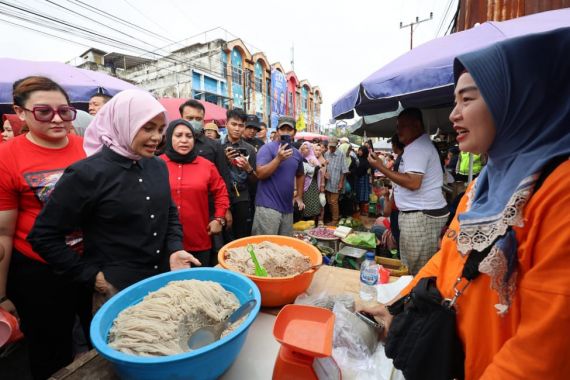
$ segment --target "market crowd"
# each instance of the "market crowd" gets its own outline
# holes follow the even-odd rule
[[[565,327],[570,325],[570,233],[570,163],[569,63],[556,54],[570,49],[570,31],[564,30],[515,39],[458,57],[455,62],[455,107],[450,116],[459,143],[441,149],[425,131],[421,110],[409,107],[399,114],[391,152],[375,152],[371,140],[355,146],[346,138],[330,137],[308,141],[296,140],[296,120],[282,116],[271,133],[264,121],[239,109],[228,109],[224,135],[217,124],[207,121],[203,104],[191,99],[180,105],[178,119],[169,121],[162,105],[145,90],[125,90],[114,96],[95,94],[86,113],[72,106],[66,90],[49,78],[38,76],[24,77],[13,84],[13,114],[4,114],[0,150],[0,307],[18,316],[29,347],[30,365],[34,379],[44,379],[71,362],[87,333],[92,313],[118,291],[136,282],[162,272],[195,266],[215,266],[218,248],[230,241],[253,235],[291,235],[294,222],[302,219],[336,226],[342,217],[378,216],[372,230],[377,233],[379,245],[396,252],[415,279],[396,301],[366,309],[386,327],[379,339],[388,339],[387,353],[401,359],[405,347],[420,351],[416,360],[402,363],[410,375],[423,370],[428,378],[567,378],[570,373]],[[428,363],[434,352],[423,335],[406,337],[403,326],[418,325],[409,317],[410,293],[422,285],[461,311],[454,315],[450,343],[462,349],[441,354],[451,369],[443,374]],[[471,173],[476,178],[457,199],[445,199],[443,184],[466,182]]]

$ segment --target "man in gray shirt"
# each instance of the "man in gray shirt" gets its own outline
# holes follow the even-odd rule
[[[320,189],[326,191],[326,200],[329,205],[332,216],[332,221],[327,225],[337,225],[339,218],[339,196],[344,186],[345,174],[349,172],[344,155],[341,151],[337,150],[338,142],[338,138],[330,136],[328,146],[329,151],[324,154],[324,157],[327,162],[327,168],[325,176],[326,184],[324,189]]]

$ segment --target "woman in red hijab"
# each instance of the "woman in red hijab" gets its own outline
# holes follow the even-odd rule
[[[1,132],[3,142],[7,141],[24,132],[26,132],[22,130],[25,125],[24,121],[20,120],[16,114],[4,114],[2,117],[3,122],[2,125],[2,134]]]

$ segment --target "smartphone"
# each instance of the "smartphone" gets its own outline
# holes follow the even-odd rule
[[[281,135],[280,137],[281,141],[281,145],[286,145],[288,150],[290,147],[291,149],[291,136],[289,135]]]
[[[376,320],[372,314],[366,312],[360,311],[359,312],[355,312],[355,315],[360,319],[370,326],[374,328],[378,331],[379,331],[383,330],[384,326],[376,321]]]
[[[239,148],[238,151],[241,156],[248,157],[249,154],[247,149],[243,148]]]

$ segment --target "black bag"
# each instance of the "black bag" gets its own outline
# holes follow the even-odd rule
[[[461,342],[456,331],[456,314],[454,309],[443,305],[443,299],[436,286],[436,277],[429,277],[421,279],[408,296],[402,298],[390,307],[390,311],[395,314],[386,341],[385,350],[387,357],[391,358],[395,367],[401,370],[407,380],[426,379],[433,380],[464,379],[464,354]]]

